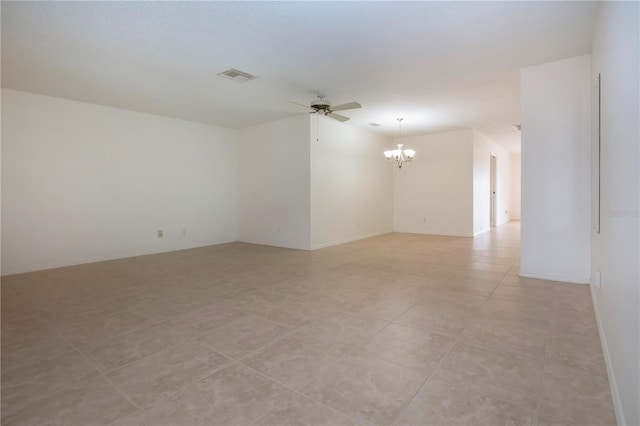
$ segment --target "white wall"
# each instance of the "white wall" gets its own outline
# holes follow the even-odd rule
[[[393,224],[393,169],[383,156],[383,152],[390,144],[390,140],[382,136],[356,128],[326,117],[320,116],[317,121],[314,116],[311,120],[311,163],[310,167],[311,197],[311,248],[318,248],[366,237],[391,232]]]
[[[10,90],[2,89],[2,275],[75,264],[236,241],[236,150],[234,133],[217,127],[90,104]],[[159,229],[164,230],[164,238],[156,237]]]
[[[521,153],[511,153],[509,161],[510,161],[509,192],[509,215],[511,220],[520,220],[521,216]]]
[[[592,82],[595,86],[597,74],[602,73],[601,148],[601,234],[592,233],[592,271],[601,270],[603,283],[600,289],[591,287],[608,369],[614,403],[619,424],[638,425],[640,421],[639,403],[640,397],[640,350],[639,301],[640,276],[639,269],[640,249],[639,202],[640,180],[639,84],[639,24],[640,8],[638,2],[603,2],[597,20],[592,56]],[[595,184],[592,196],[598,195]]]
[[[250,127],[239,132],[238,183],[238,204],[239,210],[238,235],[240,241],[259,244],[310,250],[310,118],[305,114],[291,118]]]
[[[521,275],[539,278],[582,283],[587,283],[589,278],[590,250],[590,56],[583,56],[521,69],[522,135],[522,216],[521,239]]]
[[[496,226],[509,222],[509,184],[511,159],[508,152],[483,134],[474,130],[473,135],[473,233],[477,235],[490,229],[490,197],[491,193],[490,164],[490,156],[496,156]]]
[[[394,231],[398,232],[466,236],[473,236],[473,130],[461,130],[442,133],[401,138],[393,143],[403,143],[406,148],[416,149],[415,160],[401,169],[394,168]]]

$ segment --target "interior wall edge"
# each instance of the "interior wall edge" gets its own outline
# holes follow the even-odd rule
[[[593,290],[593,285],[590,283],[590,293],[593,305],[599,336],[604,357],[605,363],[611,394],[613,404],[617,422],[618,425],[623,426],[627,425],[619,392],[607,341],[603,326],[597,299]]]

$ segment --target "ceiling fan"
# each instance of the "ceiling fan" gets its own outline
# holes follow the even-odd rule
[[[316,99],[312,100],[309,106],[291,101],[289,102],[311,110],[311,113],[319,113],[339,121],[342,122],[348,121],[350,118],[335,113],[335,111],[340,111],[361,108],[361,105],[357,102],[351,102],[331,107],[331,102],[325,98],[324,94],[318,94]]]

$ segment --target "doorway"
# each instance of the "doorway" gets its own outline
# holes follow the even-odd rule
[[[490,227],[496,227],[497,205],[497,198],[496,194],[497,190],[497,179],[496,172],[497,168],[496,161],[496,157],[492,155],[490,157]]]

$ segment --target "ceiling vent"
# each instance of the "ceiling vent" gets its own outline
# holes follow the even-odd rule
[[[227,78],[236,82],[243,83],[254,79],[258,77],[236,69],[229,69],[225,71],[218,74],[217,75],[222,77]]]

